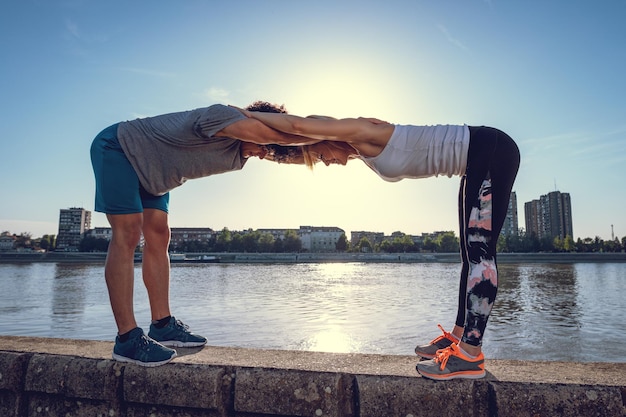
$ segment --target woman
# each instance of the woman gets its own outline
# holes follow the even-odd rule
[[[459,125],[435,126],[394,125],[375,119],[360,118],[356,119],[304,118],[291,115],[242,111],[246,116],[254,118],[279,131],[324,140],[304,148],[305,160],[344,164],[351,158],[359,158],[386,181],[398,181],[405,178],[422,178],[441,175],[461,175],[459,198],[460,249],[462,260],[458,312],[453,331],[449,333],[439,326],[444,334],[427,344],[416,347],[415,352],[427,361],[417,363],[417,370],[424,377],[439,380],[458,378],[480,378],[485,375],[484,358],[481,349],[482,339],[497,290],[496,243],[505,219],[512,187],[519,167],[520,157],[517,145],[507,134],[494,128]]]

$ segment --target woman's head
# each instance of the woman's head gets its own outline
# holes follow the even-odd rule
[[[303,153],[308,156],[304,156],[305,162],[308,158],[312,163],[311,165],[307,164],[311,168],[313,164],[320,161],[326,165],[335,164],[346,165],[349,160],[359,157],[356,151],[351,145],[344,142],[328,141],[322,141],[315,144],[304,147]]]
[[[316,163],[322,162],[326,165],[335,164],[345,165],[351,159],[358,157],[358,154],[351,145],[342,142],[322,141],[312,145],[298,146],[284,146],[272,144],[262,145],[266,152],[263,159],[265,159],[280,163],[295,164],[303,164],[312,169]]]

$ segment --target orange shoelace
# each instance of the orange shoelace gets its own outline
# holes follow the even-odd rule
[[[443,334],[434,339],[429,343],[431,344],[435,344],[443,339],[456,340],[454,336],[450,333],[445,331],[443,327],[439,324],[438,323],[438,327],[443,333]]]
[[[438,350],[434,359],[435,362],[440,364],[440,369],[443,371],[447,364],[448,360],[451,355],[456,356],[463,356],[461,351],[459,349],[458,345],[453,344],[446,348]]]

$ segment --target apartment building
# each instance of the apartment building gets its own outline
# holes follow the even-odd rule
[[[58,232],[56,243],[56,251],[78,251],[82,239],[91,226],[91,212],[82,208],[72,207],[72,208],[60,210]]]
[[[170,245],[174,247],[180,246],[186,242],[192,242],[192,241],[204,243],[209,242],[215,233],[213,229],[209,228],[195,227],[171,227],[171,234]]]
[[[558,191],[554,191],[540,197],[539,199],[526,202],[524,207],[526,230],[529,235],[534,235],[541,239],[546,238],[553,239],[557,237],[563,239],[567,236],[574,237],[573,232],[571,198],[569,193],[562,193]]]
[[[383,232],[356,231],[351,231],[351,236],[350,243],[352,247],[356,247],[363,238],[365,238],[373,245],[381,244],[385,237]]]
[[[519,231],[519,226],[516,191],[512,191],[510,197],[506,215],[504,223],[501,231],[501,235],[508,236],[517,235]]]
[[[335,251],[337,242],[341,236],[345,234],[344,230],[336,227],[325,227],[301,226],[297,232],[302,242],[302,249],[314,252],[330,252]]]

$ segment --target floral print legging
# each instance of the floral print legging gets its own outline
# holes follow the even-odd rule
[[[520,156],[518,148],[514,141],[502,131],[488,127],[470,127],[470,139],[466,173],[461,179],[459,198],[460,245],[462,265],[459,293],[459,307],[455,324],[464,328],[462,341],[471,345],[480,346],[491,310],[496,296],[498,284],[498,275],[496,259],[496,244],[506,216],[510,195],[520,162]]]

